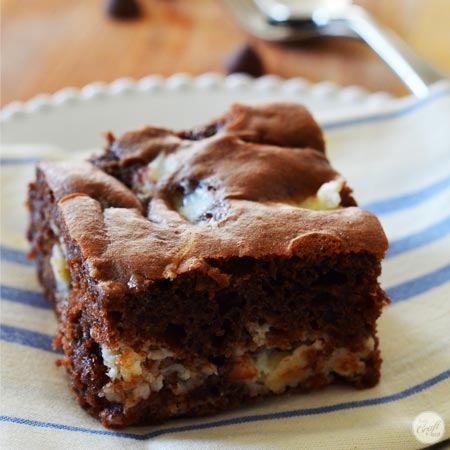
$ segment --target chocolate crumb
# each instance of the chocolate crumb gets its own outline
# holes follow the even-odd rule
[[[105,8],[108,15],[114,18],[119,19],[131,19],[139,17],[141,14],[141,9],[138,2],[135,0],[107,0]]]
[[[247,44],[238,47],[225,59],[225,69],[228,74],[235,73],[245,73],[254,77],[262,76],[265,72],[261,58],[252,46]]]

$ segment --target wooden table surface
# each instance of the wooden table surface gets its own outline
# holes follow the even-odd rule
[[[103,0],[0,0],[2,17],[1,44],[2,77],[1,82],[1,105],[16,100],[25,100],[41,92],[51,93],[67,86],[79,87],[94,81],[109,82],[119,77],[137,78],[156,73],[166,76],[178,72],[197,74],[211,71],[224,72],[224,58],[239,45],[250,41],[263,60],[266,72],[284,77],[301,76],[313,81],[331,80],[341,85],[357,84],[372,90],[384,90],[400,96],[407,91],[390,71],[368,47],[356,40],[330,38],[294,45],[279,45],[253,39],[241,30],[218,0],[141,0],[143,15],[138,20],[123,21],[113,20],[105,14]],[[446,74],[450,74],[450,0],[359,0],[374,16],[397,32],[420,54],[438,67]]]

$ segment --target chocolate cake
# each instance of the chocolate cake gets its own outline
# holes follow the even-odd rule
[[[330,165],[324,153],[324,140],[320,128],[303,106],[279,103],[255,107],[236,104],[223,116],[202,128],[178,132],[151,126],[116,137],[109,134],[106,150],[89,162],[39,162],[36,182],[30,185],[29,200],[31,219],[28,235],[37,263],[39,278],[60,322],[56,342],[65,352],[61,363],[67,368],[75,394],[83,407],[109,427],[156,423],[173,417],[206,415],[263,397],[315,389],[339,381],[361,388],[371,387],[379,381],[380,367],[376,321],[388,300],[377,281],[387,242],[378,219],[357,206],[345,181]]]

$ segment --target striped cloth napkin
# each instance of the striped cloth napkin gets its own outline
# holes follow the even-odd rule
[[[54,318],[36,280],[34,264],[26,258],[27,244],[24,238],[27,218],[23,205],[28,182],[35,175],[31,159],[56,154],[39,147],[15,148],[4,146],[2,155],[1,218],[1,404],[2,448],[9,449],[204,449],[274,449],[350,449],[413,449],[450,439],[450,88],[442,84],[427,100],[407,99],[377,113],[323,122],[330,158],[334,166],[346,176],[360,204],[378,215],[391,242],[383,265],[382,284],[392,301],[378,322],[383,361],[381,382],[375,388],[359,391],[344,387],[333,387],[305,395],[285,396],[206,418],[173,421],[160,426],[129,428],[119,431],[105,429],[78,406],[73,399],[63,370],[56,367],[55,362],[59,356],[51,347],[55,326]]]

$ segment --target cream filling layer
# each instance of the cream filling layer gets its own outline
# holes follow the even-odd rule
[[[217,367],[205,359],[198,358],[188,364],[175,356],[173,352],[164,348],[152,349],[148,348],[138,352],[134,351],[131,347],[121,345],[113,350],[101,345],[103,362],[107,369],[107,374],[110,380],[104,387],[101,395],[110,401],[126,404],[124,406],[130,407],[142,400],[146,400],[152,393],[159,392],[163,387],[167,387],[176,395],[182,395],[203,384],[208,377],[217,373]]]
[[[270,329],[270,325],[249,323],[247,329],[254,343],[250,350],[236,349],[235,354],[229,359],[230,369],[225,375],[230,382],[247,386],[248,392],[253,396],[270,392],[279,394],[290,388],[298,386],[310,377],[320,375],[331,380],[334,373],[347,377],[357,376],[364,373],[366,369],[365,360],[375,348],[375,342],[372,336],[368,338],[362,348],[357,352],[344,348],[337,348],[332,351],[325,352],[327,336],[311,338],[287,350],[268,347],[266,336]],[[162,347],[157,349],[148,347],[138,352],[125,345],[120,345],[114,350],[101,345],[102,358],[110,380],[104,387],[100,395],[112,402],[123,403],[127,408],[132,406],[165,388],[170,389],[176,396],[182,396],[205,383],[210,376],[218,374],[218,368],[206,359],[198,357],[188,363],[178,357],[168,349]]]
[[[190,222],[195,223],[204,212],[211,206],[214,201],[214,197],[211,192],[205,185],[200,184],[191,192],[183,197],[180,204],[178,208],[179,213],[186,217]]]
[[[375,348],[375,342],[372,337],[368,337],[360,350],[355,352],[343,347],[334,349],[331,353],[325,351],[327,336],[304,336],[302,340],[309,343],[300,343],[289,350],[282,350],[268,346],[266,334],[270,331],[270,326],[266,324],[262,325],[250,322],[246,327],[253,341],[258,347],[255,352],[247,352],[241,348],[237,348],[235,352],[235,366],[231,369],[230,376],[233,381],[245,383],[249,388],[251,395],[257,395],[266,392],[281,393],[288,389],[297,386],[312,376],[321,375],[330,379],[333,373],[346,377],[358,376],[366,371],[365,360]]]
[[[312,210],[329,210],[338,208],[340,204],[341,200],[340,193],[345,183],[344,179],[336,179],[322,184],[316,193],[316,195],[307,198],[301,203],[297,206],[299,207]]]
[[[324,345],[324,340],[318,339],[309,345],[303,344],[289,351],[273,350],[264,349],[249,361],[254,366],[256,374],[253,378],[247,381],[251,385],[258,386],[275,393],[281,393],[290,388],[296,387],[303,381],[314,375],[322,375],[329,379],[331,372],[344,376],[356,376],[365,372],[364,358],[371,352],[365,349],[359,352],[353,352],[345,348],[338,348],[329,355],[325,356],[322,352]]]
[[[55,243],[52,249],[52,253],[50,259],[50,263],[56,283],[56,289],[58,295],[64,298],[68,297],[70,292],[71,278],[70,273],[68,269],[66,259],[63,251],[60,244]]]

